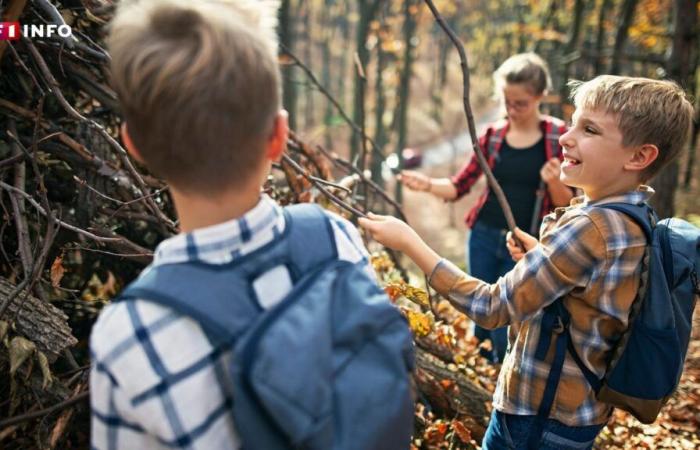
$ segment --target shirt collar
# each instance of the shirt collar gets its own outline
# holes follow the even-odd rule
[[[654,189],[646,185],[640,185],[637,189],[621,194],[604,198],[596,201],[588,201],[584,195],[573,198],[570,203],[570,206],[564,207],[559,207],[554,210],[556,217],[559,217],[567,211],[571,209],[617,202],[636,204],[648,201],[655,193]]]
[[[241,217],[214,225],[197,229],[187,233],[181,233],[165,240],[158,245],[154,255],[153,265],[178,263],[197,260],[212,263],[226,263],[263,245],[281,234],[284,229],[284,219],[281,208],[267,195],[262,195],[256,206]]]

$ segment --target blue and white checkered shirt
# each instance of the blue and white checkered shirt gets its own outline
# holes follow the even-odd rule
[[[120,302],[109,306],[101,314],[93,329],[90,344],[93,361],[90,383],[92,415],[92,448],[102,450],[127,449],[131,450],[176,448],[191,449],[234,449],[240,446],[230,408],[232,402],[230,381],[226,367],[231,356],[230,351],[213,348],[197,322],[170,309],[147,301],[140,300]],[[216,264],[224,264],[249,253],[270,242],[284,230],[285,222],[281,208],[264,195],[257,206],[239,219],[177,235],[161,243],[157,248],[152,265],[198,260]],[[340,216],[329,213],[340,259],[364,265],[374,278],[365,247],[355,227]],[[271,272],[270,279],[254,283],[257,297],[266,309],[273,306],[288,293],[292,285],[289,274],[282,270]]]

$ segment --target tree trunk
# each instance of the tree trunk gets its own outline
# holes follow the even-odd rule
[[[293,64],[282,67],[283,83],[283,105],[289,114],[289,125],[291,129],[297,129],[296,116],[297,92],[294,77],[295,72]],[[292,0],[282,0],[279,12],[279,34],[280,42],[289,49],[290,52],[294,52],[295,39],[294,24],[294,19],[292,13]]]
[[[603,0],[599,10],[597,28],[597,33],[595,46],[596,52],[593,68],[594,76],[602,73],[604,65],[603,57],[602,54],[606,36],[605,29],[605,22],[613,3],[613,0]]]
[[[377,45],[377,57],[375,87],[376,102],[375,111],[375,141],[379,150],[383,152],[387,137],[386,128],[384,123],[384,119],[386,100],[384,90],[384,80],[383,73],[386,66],[386,54],[383,49],[381,32],[379,38]],[[382,177],[382,160],[376,153],[372,153],[371,158],[371,168],[372,180],[378,185],[384,187],[384,181]]]
[[[464,415],[472,417],[480,424],[485,425],[488,414],[487,403],[491,401],[492,395],[480,386],[470,381],[466,374],[460,373],[450,369],[449,364],[427,351],[417,347],[416,352],[416,380],[420,391],[424,393],[426,398],[429,398],[433,409],[440,414],[447,416]],[[448,384],[447,388],[440,383],[444,381],[449,381],[455,384]]]
[[[415,34],[416,26],[416,20],[415,15],[417,11],[415,0],[406,0],[404,4],[404,63],[401,74],[398,99],[399,103],[398,108],[398,134],[396,152],[398,159],[398,168],[400,171],[403,167],[402,149],[406,146],[407,137],[409,96],[410,96],[410,84],[414,54],[413,50],[414,45],[412,41]],[[396,183],[396,187],[395,198],[397,202],[402,203],[402,187],[401,183]]]
[[[309,0],[303,0],[301,6],[303,9],[303,27],[305,37],[304,48],[304,59],[307,66],[313,71],[313,64],[314,60],[313,51],[314,43],[313,39],[312,26],[314,22],[312,19],[312,8]],[[315,112],[314,101],[315,89],[310,89],[306,88],[303,95],[304,101],[304,129],[309,130],[313,129],[315,122],[314,118]]]
[[[545,8],[546,14],[543,19],[541,24],[541,28],[544,32],[549,26],[550,22],[553,22],[558,8],[558,0],[550,0]],[[538,39],[535,44],[533,48],[534,52],[539,54],[542,49],[542,45],[545,41],[542,39]]]
[[[369,60],[369,53],[366,44],[370,29],[370,24],[376,14],[381,3],[381,0],[359,0],[358,3],[360,17],[357,24],[356,39],[356,50],[362,70],[366,70]],[[365,82],[355,69],[354,74],[354,97],[353,122],[362,127],[361,120],[364,113],[364,84]],[[350,143],[351,161],[355,160],[361,145],[360,141],[361,137],[356,133],[352,133]]]
[[[331,83],[331,60],[332,56],[331,47],[334,33],[331,29],[334,23],[332,18],[333,4],[332,0],[326,0],[321,15],[321,21],[323,29],[322,58],[322,83],[328,89],[330,89]],[[333,107],[330,101],[326,101],[324,111],[324,136],[325,148],[332,151],[332,136],[331,132],[333,113]]]
[[[68,317],[62,311],[51,304],[40,300],[32,295],[26,295],[22,292],[13,299],[1,320],[7,321],[14,318],[14,332],[30,340],[36,345],[37,349],[43,352],[52,363],[64,350],[76,344],[78,340],[72,335],[72,331],[68,324]],[[16,288],[12,283],[5,279],[0,277],[0,305],[8,298]]]
[[[638,0],[625,0],[618,15],[619,19],[616,34],[613,53],[610,70],[610,74],[619,74],[620,70],[620,65],[624,48],[628,35],[629,28],[632,24]]]
[[[570,34],[563,52],[564,61],[562,65],[562,72],[559,91],[561,99],[568,99],[568,86],[567,86],[570,70],[571,61],[570,58],[571,54],[575,51],[578,46],[581,28],[585,14],[584,14],[586,3],[584,0],[576,0],[575,4],[573,21]]]
[[[687,90],[691,82],[691,76],[695,75],[697,60],[697,52],[698,39],[695,30],[697,22],[697,9],[695,0],[675,0],[674,4],[673,37],[672,45],[667,62],[667,72],[670,78]],[[679,180],[679,166],[677,158],[662,170],[654,179],[652,184],[656,191],[656,195],[652,199],[652,203],[660,217],[671,217],[675,214],[674,201],[675,193]]]

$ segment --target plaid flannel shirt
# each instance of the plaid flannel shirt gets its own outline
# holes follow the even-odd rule
[[[612,202],[637,203],[648,199],[654,191],[643,185],[639,190],[589,203],[582,197],[574,198],[569,207],[557,209],[543,220],[540,242],[524,256],[511,271],[500,278],[492,285],[465,274],[444,259],[437,264],[430,277],[430,284],[454,305],[481,326],[491,329],[511,324],[509,349],[500,373],[494,397],[494,407],[502,412],[518,415],[535,415],[540,403],[554,354],[554,344],[543,362],[534,357],[539,338],[543,308],[562,296],[571,315],[570,332],[573,345],[583,362],[600,378],[604,375],[611,350],[627,327],[630,307],[637,293],[641,271],[641,262],[647,243],[641,228],[625,215],[616,211],[592,206]],[[613,408],[596,400],[595,394],[568,351],[550,417],[573,427],[605,423]]]
[[[234,449],[240,447],[231,412],[232,396],[227,364],[231,357],[229,349],[212,347],[198,323],[167,308],[146,300],[116,302],[104,310],[93,329],[90,343],[93,365],[90,381],[92,416],[92,448],[102,450],[129,449]],[[177,235],[161,243],[156,250],[152,266],[198,260],[216,264],[224,264],[258,249],[280,236],[286,224],[281,210],[268,196],[263,196],[257,206],[239,219]],[[374,277],[364,245],[355,226],[336,215],[329,214],[340,259],[364,265],[367,271]],[[273,306],[291,289],[291,279],[286,271],[274,270],[271,278],[253,285],[264,309]]]
[[[501,120],[488,128],[479,139],[479,148],[486,158],[488,165],[491,171],[499,160],[499,156],[509,125],[508,120]],[[559,136],[565,133],[567,128],[564,122],[559,119],[546,115],[540,123],[545,139],[545,161],[555,156],[563,161],[563,155],[558,140]],[[474,154],[470,161],[463,167],[459,173],[450,179],[458,191],[456,200],[469,193],[472,187],[477,181],[483,172],[476,156]],[[488,185],[475,205],[465,216],[467,227],[472,228],[478,217],[480,211],[487,200],[490,193]],[[552,211],[553,205],[549,192],[545,189],[540,216],[541,219]]]

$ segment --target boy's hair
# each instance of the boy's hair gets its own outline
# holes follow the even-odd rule
[[[682,88],[672,81],[653,80],[648,78],[601,75],[587,82],[570,81],[571,94],[575,107],[602,111],[615,116],[622,136],[622,145],[626,147],[647,144],[654,144],[659,150],[657,159],[640,174],[642,181],[647,181],[655,175],[681,152],[689,139],[693,114],[693,106],[688,100]]]
[[[119,97],[130,136],[150,170],[184,191],[208,194],[239,186],[249,179],[252,169],[262,166],[265,141],[272,131],[275,117],[281,107],[281,91],[276,32],[278,0],[124,0],[120,5],[109,30],[108,43],[111,55],[112,82]]]
[[[513,55],[503,62],[494,73],[495,96],[500,99],[502,88],[507,84],[523,84],[531,94],[539,96],[545,93],[551,86],[551,80],[548,68],[546,62],[538,55],[530,52]]]

